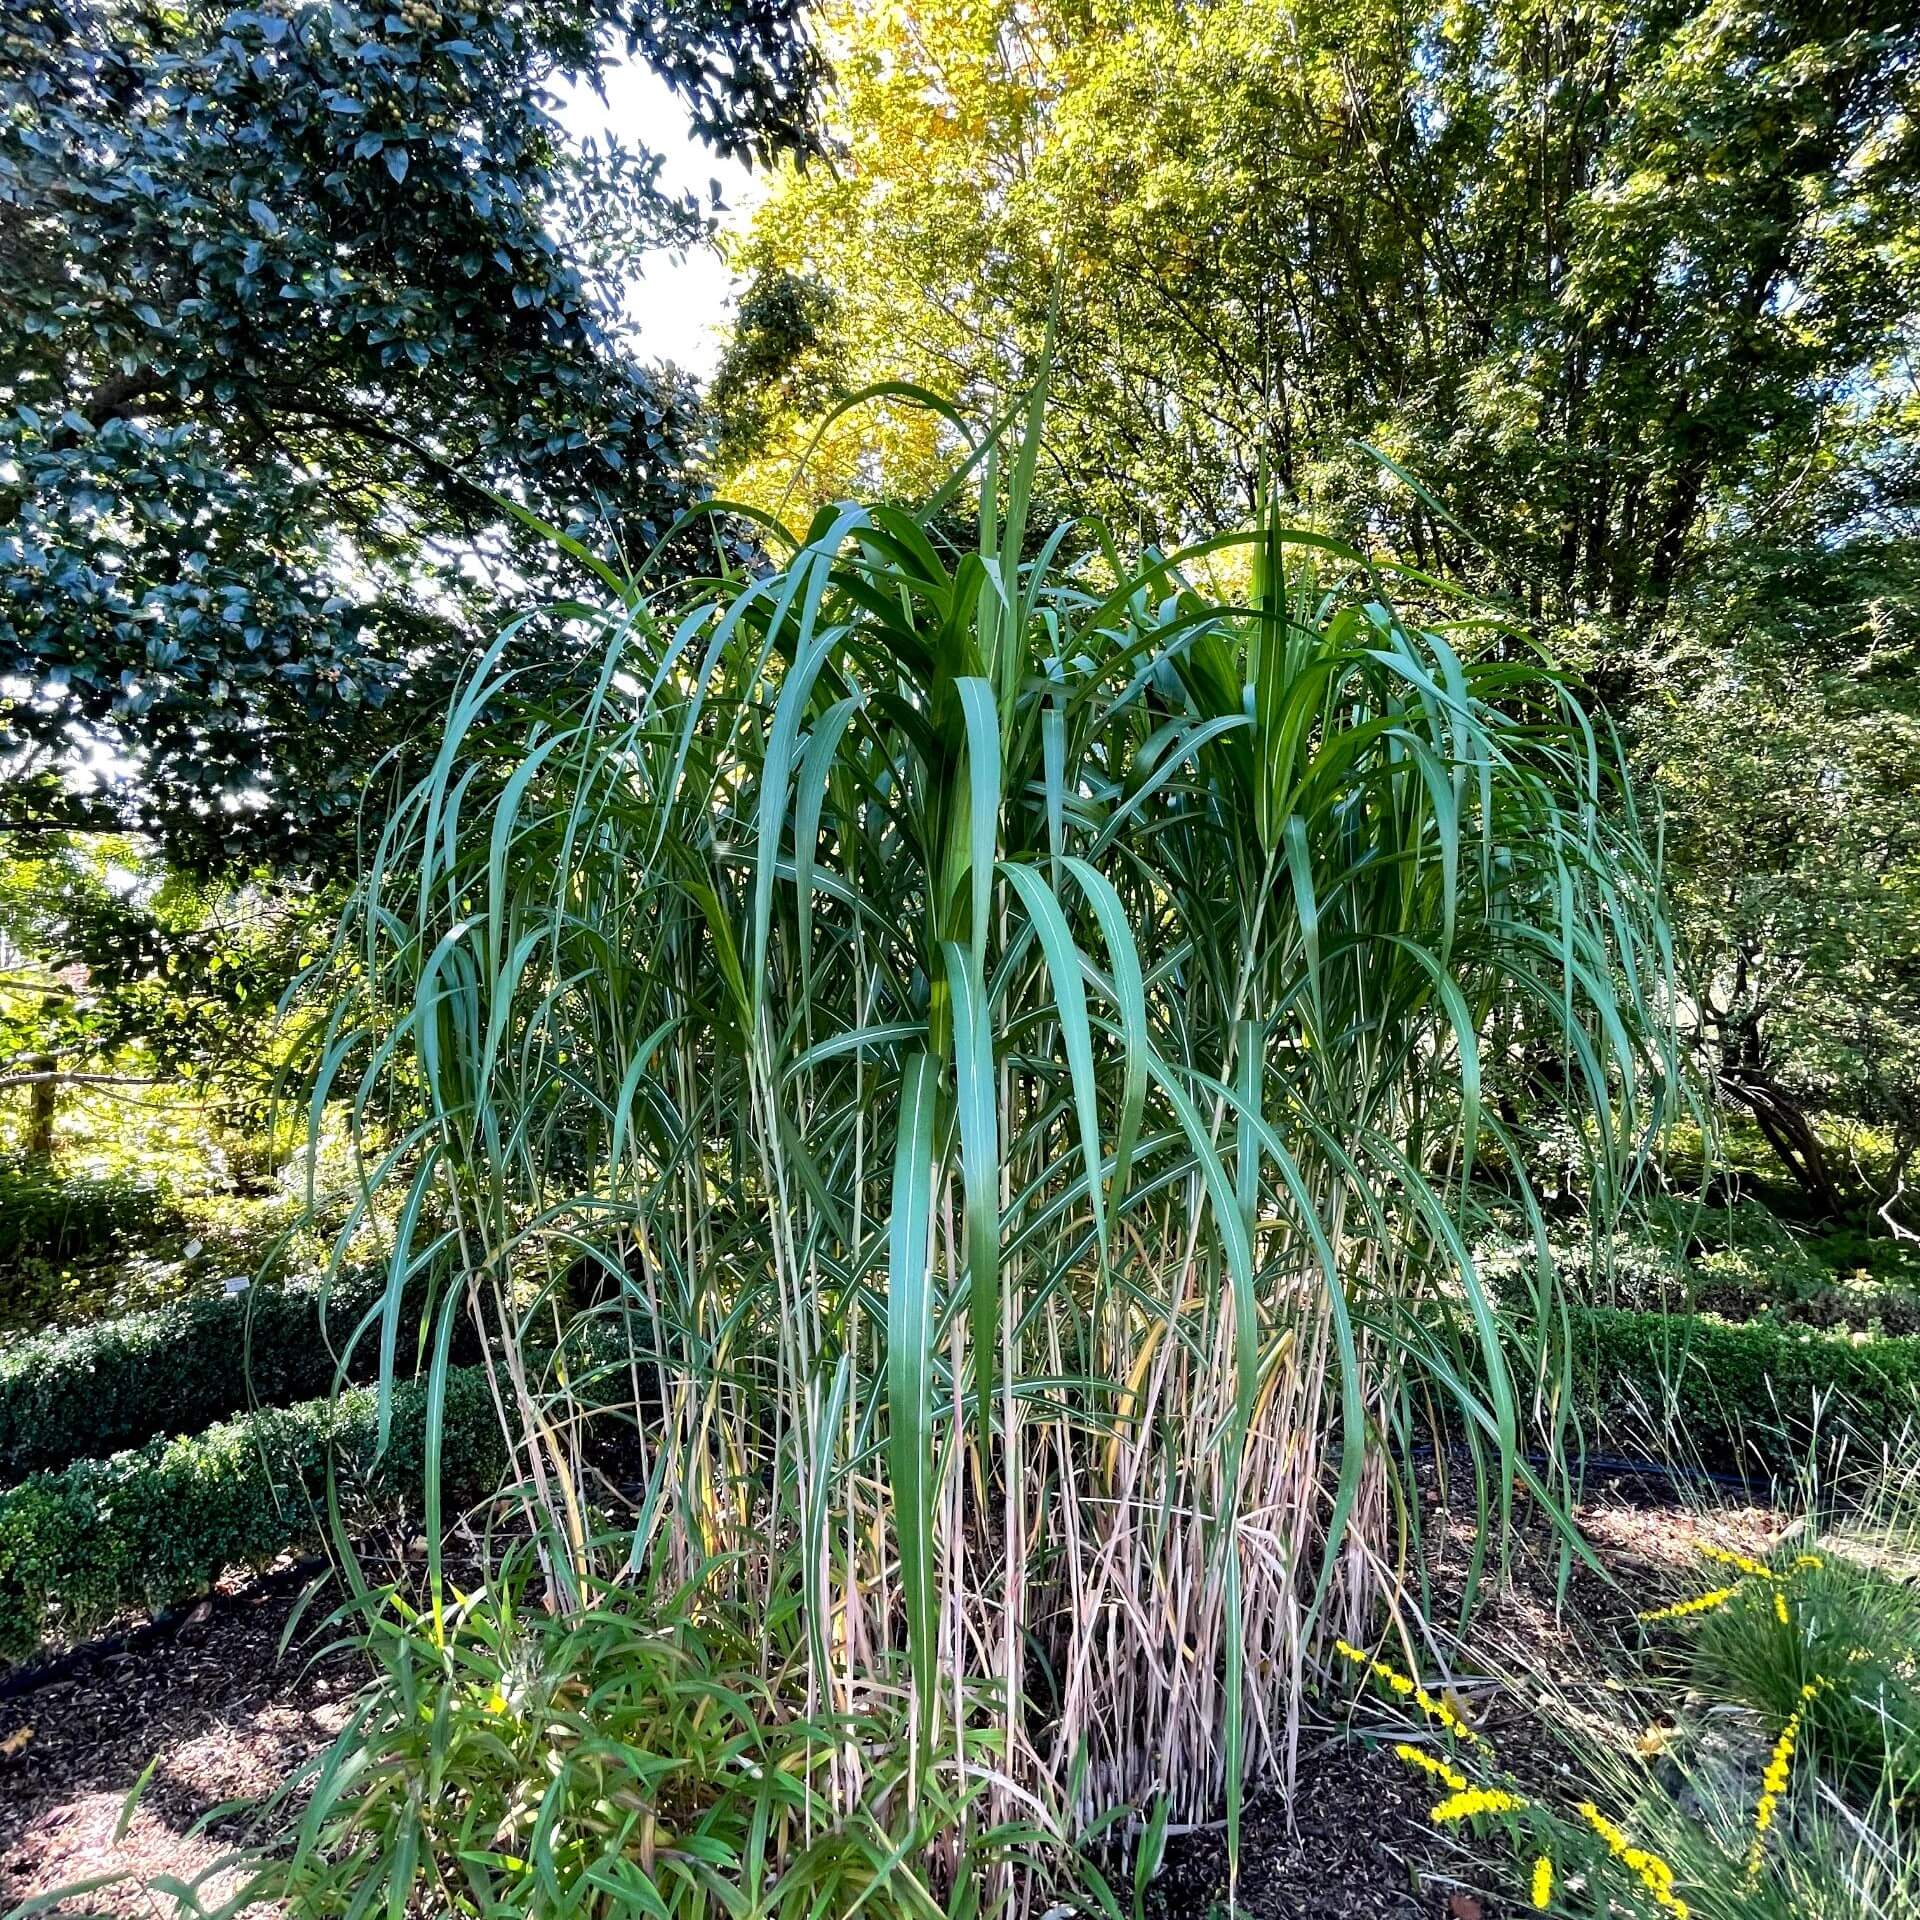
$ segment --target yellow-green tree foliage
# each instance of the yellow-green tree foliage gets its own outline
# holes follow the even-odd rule
[[[735,248],[752,289],[717,396],[728,423],[726,488],[791,514],[862,487],[914,494],[940,466],[935,418],[892,398],[832,423],[804,472],[800,460],[836,400],[875,381],[913,381],[987,409],[1035,364],[1057,283],[1060,333],[1042,488],[1149,542],[1244,517],[1269,471],[1294,517],[1459,578],[1533,617],[1557,653],[1586,668],[1668,803],[1708,1041],[1740,1101],[1849,1104],[1920,1140],[1920,1072],[1890,1069],[1886,1034],[1920,1026],[1915,850],[1901,822],[1915,720],[1910,656],[1920,632],[1920,429],[1908,354],[1920,322],[1920,116],[1912,108],[1920,16],[1891,0],[1594,0],[1577,8],[1528,0],[1135,0],[829,0],[822,30],[837,67],[830,164],[785,173]]]

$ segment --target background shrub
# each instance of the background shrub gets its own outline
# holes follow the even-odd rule
[[[322,1537],[327,1465],[332,1459],[347,1509],[364,1514],[397,1504],[422,1484],[427,1400],[425,1385],[413,1381],[395,1388],[390,1446],[377,1458],[377,1397],[370,1388],[251,1414],[184,1437],[32,1477],[0,1497],[0,1661],[29,1659],[47,1639],[75,1640],[125,1611],[157,1609],[200,1593],[230,1566],[259,1566]],[[483,1372],[459,1368],[449,1376],[444,1415],[444,1480],[450,1491],[468,1495],[493,1485],[505,1465],[504,1442]]]
[[[0,1157],[0,1269],[25,1259],[44,1262],[84,1261],[115,1257],[130,1245],[178,1224],[176,1207],[163,1188],[128,1175],[61,1176],[46,1165],[20,1156]]]
[[[1681,1440],[1683,1453],[1711,1466],[1776,1467],[1781,1428],[1803,1432],[1819,1414],[1823,1426],[1839,1421],[1862,1440],[1881,1444],[1901,1432],[1920,1410],[1920,1338],[1871,1338],[1760,1319],[1734,1326],[1705,1316],[1573,1308],[1573,1398],[1594,1444],[1644,1448],[1652,1430]]]
[[[203,1296],[69,1330],[47,1332],[0,1349],[0,1480],[141,1444],[157,1436],[194,1432],[250,1403],[272,1406],[331,1392],[340,1351],[385,1284],[384,1274],[369,1273],[338,1281],[324,1298],[319,1285],[253,1288],[238,1296]],[[356,1375],[367,1378],[378,1366],[378,1343],[369,1337],[354,1354]],[[403,1310],[417,1314],[417,1294]]]

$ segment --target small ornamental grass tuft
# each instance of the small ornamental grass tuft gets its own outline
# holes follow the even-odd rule
[[[1694,1609],[1688,1642],[1690,1679],[1705,1695],[1746,1705],[1776,1727],[1791,1728],[1817,1745],[1823,1769],[1872,1793],[1887,1784],[1904,1801],[1920,1790],[1920,1598],[1910,1576],[1896,1576],[1845,1548],[1835,1552],[1794,1554],[1777,1568],[1756,1567],[1711,1610]],[[1650,1619],[1683,1617],[1670,1608]]]

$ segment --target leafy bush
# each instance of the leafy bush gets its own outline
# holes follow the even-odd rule
[[[65,1331],[51,1331],[0,1349],[0,1480],[141,1444],[157,1435],[191,1433],[247,1404],[280,1405],[332,1391],[341,1348],[384,1286],[384,1276],[345,1275],[326,1295],[316,1286],[252,1289],[239,1296],[202,1297]],[[369,1339],[352,1356],[362,1378],[378,1364],[377,1344]]]
[[[1735,1322],[1767,1318],[1784,1326],[1801,1325],[1908,1337],[1920,1332],[1920,1294],[1906,1286],[1882,1282],[1861,1271],[1843,1274],[1813,1263],[1758,1268],[1749,1257],[1728,1253],[1708,1255],[1696,1270],[1690,1306]]]
[[[1790,1227],[1765,1206],[1750,1199],[1718,1204],[1664,1194],[1637,1208],[1631,1220],[1606,1237],[1550,1236],[1550,1251],[1571,1295],[1585,1305],[1643,1311],[1710,1313],[1737,1323],[1759,1318],[1904,1336],[1920,1333],[1920,1263],[1902,1241],[1848,1227],[1814,1235]],[[1522,1214],[1497,1210],[1480,1255],[1484,1271],[1505,1299],[1522,1303],[1531,1295],[1535,1256],[1530,1227]],[[1570,1167],[1563,1178],[1579,1179]]]
[[[0,1497],[0,1660],[28,1659],[50,1636],[71,1641],[129,1610],[159,1608],[203,1591],[230,1566],[261,1565],[320,1537],[329,1461],[349,1504],[390,1506],[422,1481],[429,1397],[421,1383],[404,1383],[394,1390],[390,1446],[378,1453],[377,1396],[369,1389],[254,1413],[185,1437],[35,1475]],[[504,1447],[487,1383],[478,1370],[457,1370],[449,1376],[443,1420],[443,1465],[450,1490],[491,1486],[504,1464]]]
[[[85,1261],[114,1257],[136,1239],[177,1225],[176,1208],[162,1188],[128,1175],[100,1177],[60,1176],[44,1164],[19,1156],[0,1158],[0,1269],[28,1259],[37,1262]]]
[[[1900,1433],[1920,1409],[1920,1338],[1864,1338],[1763,1321],[1732,1325],[1703,1316],[1587,1308],[1573,1310],[1574,1403],[1598,1445],[1644,1445],[1650,1431],[1679,1439],[1706,1464],[1769,1468],[1777,1463],[1780,1430],[1839,1420],[1857,1436],[1878,1442]]]
[[[791,1650],[792,1613],[749,1619],[702,1593],[642,1578],[623,1589],[593,1586],[576,1611],[552,1611],[532,1553],[509,1554],[485,1589],[418,1612],[392,1591],[374,1592],[347,1612],[360,1620],[378,1675],[332,1746],[295,1774],[263,1810],[266,1829],[293,1828],[293,1843],[255,1860],[249,1898],[283,1900],[303,1915],[428,1911],[447,1914],[696,1915],[940,1915],[940,1889],[955,1887],[963,1911],[975,1911],[998,1866],[1018,1858],[1046,1878],[1072,1872],[1071,1855],[1034,1823],[974,1828],[959,1854],[941,1859],[922,1844],[939,1829],[958,1830],[997,1762],[997,1734],[971,1733],[967,1774],[932,1783],[917,1805],[905,1788],[911,1744],[898,1691],[882,1690],[844,1719],[806,1712],[804,1684],[760,1676],[767,1636]],[[827,1789],[833,1771],[850,1765],[864,1778],[860,1809],[837,1819]]]
[[[1809,1238],[1806,1244],[1809,1255],[1840,1275],[1855,1275],[1866,1280],[1911,1291],[1920,1290],[1920,1251],[1913,1243],[1883,1232],[1869,1233],[1856,1226],[1835,1227]]]

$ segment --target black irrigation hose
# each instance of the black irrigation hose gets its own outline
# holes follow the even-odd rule
[[[1770,1494],[1773,1482],[1736,1471],[1722,1471],[1699,1466],[1680,1466],[1641,1458],[1588,1453],[1579,1457],[1576,1464],[1582,1477],[1589,1472],[1610,1478],[1643,1478],[1663,1480],[1675,1484],[1708,1484],[1749,1495]],[[1548,1457],[1542,1454],[1529,1454],[1528,1465],[1548,1465]]]
[[[1655,1479],[1675,1485],[1708,1484],[1750,1496],[1771,1496],[1773,1482],[1749,1474],[1682,1465],[1635,1457],[1589,1453],[1559,1462],[1541,1451],[1522,1455],[1528,1466],[1539,1468],[1571,1464],[1583,1481],[1589,1473],[1605,1478]],[[1472,1457],[1463,1448],[1451,1447],[1444,1452],[1448,1464],[1468,1473],[1472,1471]],[[1430,1443],[1423,1443],[1411,1450],[1411,1459],[1418,1464],[1434,1463],[1441,1455]]]
[[[210,1603],[213,1613],[233,1612],[246,1603],[247,1596],[272,1595],[298,1586],[332,1564],[323,1556],[309,1556],[260,1576],[241,1593],[227,1594],[216,1589],[177,1603],[135,1626],[99,1635],[55,1656],[16,1666],[0,1675],[0,1703],[12,1700],[69,1677],[88,1664],[123,1653],[139,1651],[175,1636],[201,1605]]]

